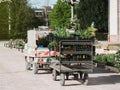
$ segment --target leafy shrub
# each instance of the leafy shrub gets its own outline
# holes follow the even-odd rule
[[[57,45],[57,42],[55,41],[53,41],[49,43],[48,47],[50,48]]]
[[[17,40],[16,43],[17,46],[20,46],[24,47],[25,43],[23,40]]]
[[[115,64],[115,54],[107,54],[107,63],[106,64],[110,66],[114,66]]]
[[[96,29],[91,27],[86,28],[88,29],[82,29],[84,30],[81,29],[76,31],[75,34],[77,35],[81,35],[79,36],[83,39],[86,38],[90,38],[94,36],[94,31],[95,33]]]
[[[94,61],[99,63],[100,62],[107,64],[105,65],[114,66],[115,64],[115,54],[99,54],[101,55],[97,55],[94,57]]]
[[[120,72],[120,50],[118,50],[115,56],[115,67],[117,67]]]
[[[58,27],[58,29],[57,27],[53,33],[55,36],[62,38],[66,38],[70,37],[70,33],[66,31],[66,28],[62,28]]]

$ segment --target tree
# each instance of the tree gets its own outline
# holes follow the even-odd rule
[[[49,15],[48,17],[50,22],[50,26],[54,28],[55,27],[63,27],[68,26],[68,25],[70,22],[70,5],[67,3],[61,2],[61,0],[58,0],[56,5],[54,6],[53,10]]]
[[[27,30],[28,28],[32,28],[33,26],[32,25],[34,14],[33,15],[34,12],[30,7],[29,5],[28,7],[27,0],[19,0],[21,1],[16,0],[12,0],[11,7],[11,13],[12,11],[11,15],[11,19],[12,31],[10,32],[12,32],[11,36],[17,38],[25,38],[26,36]]]
[[[1,2],[3,3],[0,3],[0,39],[2,39],[6,38],[7,40],[8,36],[8,9],[7,11],[8,6],[5,2]]]
[[[41,22],[42,20],[39,20],[39,19],[35,17],[34,9],[32,9],[30,5],[29,6],[27,1],[29,0],[11,0],[11,2],[6,1],[1,3],[0,4],[0,39],[1,37],[4,38],[8,38],[5,36],[9,36],[9,38],[26,38],[27,32],[27,30],[32,28],[35,27],[36,27],[42,24],[42,22]],[[9,28],[8,30],[9,25],[8,20],[9,22],[9,18],[8,17],[10,16],[10,26],[11,24],[10,35],[9,32]],[[8,14],[10,13],[10,15]],[[10,12],[9,11],[10,9]]]
[[[78,4],[76,8],[77,17],[79,20],[80,26],[81,28],[85,28],[91,25],[92,22],[95,22],[95,27],[99,29],[97,30],[101,30],[106,31],[108,30],[108,0],[80,0],[79,6]]]

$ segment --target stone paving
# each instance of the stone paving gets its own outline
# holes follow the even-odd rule
[[[60,86],[60,83],[58,79],[58,81],[54,81],[52,80],[52,76],[51,74],[46,72],[47,71],[38,71],[40,72],[36,75],[34,75],[32,71],[26,71],[25,69],[24,54],[15,49],[12,49],[4,47],[3,44],[5,42],[0,42],[0,90],[120,90],[120,74],[118,73],[111,72],[100,68],[94,68],[94,72],[89,74],[89,82],[87,86],[83,85],[81,85],[79,81],[73,80],[66,80],[65,85],[66,86]]]

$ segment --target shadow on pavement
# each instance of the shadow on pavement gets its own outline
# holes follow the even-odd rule
[[[105,84],[103,85],[108,84],[113,84],[120,83],[120,75],[114,72],[112,72],[108,70],[106,70],[102,68],[94,68],[93,73],[91,73],[92,78],[91,76],[89,79],[89,81],[88,85],[102,85]],[[92,76],[92,75],[93,75],[94,76]]]
[[[92,74],[101,73],[116,73],[109,70],[106,70],[103,68],[94,68]]]
[[[88,85],[99,85],[112,84],[120,83],[120,75],[112,75],[108,76],[104,76],[94,77],[89,78],[89,82]]]

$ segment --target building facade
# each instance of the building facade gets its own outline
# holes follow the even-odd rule
[[[44,19],[46,22],[46,26],[48,26],[48,15],[52,10],[53,9],[49,6],[43,6],[43,8],[39,9],[34,9],[35,15],[37,18],[44,18]]]
[[[109,0],[109,27],[108,40],[110,42],[120,42],[120,0]]]

